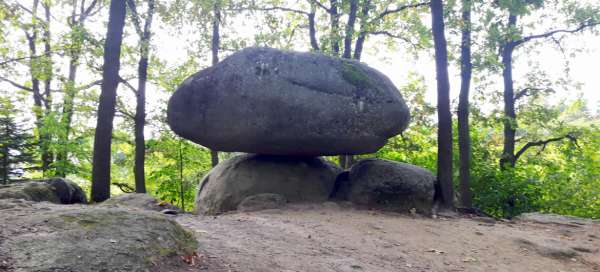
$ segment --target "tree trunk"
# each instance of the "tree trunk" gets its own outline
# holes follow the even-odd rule
[[[340,49],[339,44],[339,21],[338,4],[338,0],[330,0],[330,40],[331,44],[332,54],[333,55],[337,57],[339,56]]]
[[[58,164],[56,170],[57,176],[64,177],[66,176],[66,169],[68,154],[68,148],[67,148],[70,131],[70,127],[72,119],[74,105],[75,91],[75,81],[79,63],[80,47],[78,42],[73,42],[71,50],[69,52],[70,57],[67,82],[64,88],[63,106],[60,123],[62,128],[62,132],[59,138],[60,149],[57,155],[57,160]],[[73,4],[73,8],[71,16],[71,21],[74,26],[81,26],[76,23],[77,12],[76,3],[74,0]]]
[[[343,56],[341,57],[345,58],[350,59],[352,54],[352,43],[357,12],[358,6],[358,0],[350,0],[350,9],[347,22],[345,31],[344,44],[344,49]]]
[[[316,8],[314,3],[312,4],[311,5],[311,12],[308,14],[309,32],[311,47],[313,51],[320,51],[316,35],[316,24],[315,20]]]
[[[104,54],[103,77],[99,102],[97,122],[94,141],[94,147],[92,177],[92,200],[95,202],[102,202],[110,197],[111,146],[112,140],[113,121],[115,113],[116,92],[119,82],[120,55],[121,49],[123,30],[125,20],[126,8],[125,1],[119,0],[112,0],[110,4],[108,25],[104,50]]]
[[[449,97],[450,87],[448,73],[447,47],[444,30],[444,13],[442,0],[431,0],[432,28],[434,42],[437,82],[438,131],[438,146],[437,175],[440,191],[439,197],[441,206],[445,208],[453,208],[453,203],[452,161],[452,122],[450,108],[450,101]]]
[[[471,0],[462,0],[462,24],[461,57],[461,87],[459,96],[458,115],[458,133],[459,155],[460,194],[461,206],[468,209],[472,208],[472,196],[470,188],[470,171],[471,149],[471,143],[469,131],[469,100],[470,84],[472,72],[471,51]]]
[[[216,65],[219,61],[219,55],[218,57],[220,46],[220,34],[221,12],[220,7],[218,1],[216,1],[213,7],[213,26],[212,24],[213,30],[211,43],[212,59],[212,65]],[[211,150],[211,162],[213,168],[219,163],[218,151]]]
[[[38,130],[42,167],[41,166],[43,178],[46,176],[51,164],[51,156],[49,152],[49,137],[47,137],[47,133],[44,124],[43,98],[40,87],[40,80],[36,77],[35,67],[37,64],[35,61],[37,54],[37,49],[36,45],[38,36],[37,25],[32,25],[33,29],[31,35],[26,31],[26,36],[30,53],[30,62],[29,64],[32,94],[34,103],[33,113],[36,119],[35,124]],[[39,0],[33,0],[32,16],[37,16],[37,11],[39,4]]]
[[[146,193],[144,164],[145,166],[145,141],[144,130],[146,113],[145,112],[145,99],[147,75],[150,33],[144,33],[144,36],[141,41],[140,58],[138,65],[138,87],[136,95],[136,111],[134,121],[135,126],[134,130],[135,144],[135,162],[134,166],[135,186],[136,193]]]
[[[365,40],[366,40],[368,24],[368,20],[367,20],[370,9],[371,0],[365,0],[362,7],[361,14],[361,18],[360,31],[357,38],[355,45],[354,54],[353,58],[360,61],[362,53]]]
[[[502,50],[503,75],[504,91],[503,95],[504,101],[504,112],[505,116],[504,121],[504,143],[502,155],[500,162],[500,167],[504,169],[508,166],[513,167],[515,166],[515,139],[517,123],[515,109],[514,90],[512,74],[512,61],[515,45],[513,41],[507,41]],[[509,28],[513,28],[516,26],[517,18],[515,14],[510,14],[508,24]]]
[[[135,180],[135,189],[136,193],[146,193],[145,174],[145,154],[146,150],[144,133],[146,112],[145,113],[146,92],[147,74],[150,50],[150,43],[152,22],[155,10],[155,0],[147,0],[148,8],[146,15],[146,19],[142,31],[139,21],[137,21],[138,27],[141,31],[140,35],[140,58],[138,64],[138,86],[136,94],[136,110],[134,118],[135,156],[134,172]],[[133,1],[129,1],[131,8],[134,9],[135,5]],[[138,16],[136,11],[133,16]]]

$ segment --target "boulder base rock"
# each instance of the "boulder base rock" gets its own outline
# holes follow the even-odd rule
[[[134,271],[138,272],[154,271],[154,266],[169,257],[178,258],[178,255],[187,255],[197,250],[197,241],[192,235],[175,222],[158,213],[112,207],[72,205],[56,205],[48,203],[36,203],[13,199],[2,199],[0,203],[2,217],[0,217],[0,264],[4,265],[7,271],[21,272],[34,271],[44,272],[67,271],[89,272],[106,271]]]
[[[278,194],[264,193],[266,194],[260,194],[247,197],[238,205],[237,210],[243,212],[249,212],[270,209],[275,209],[283,207],[287,201],[284,197]]]
[[[352,166],[348,174],[347,178],[338,179],[338,182],[342,182],[337,190],[340,193],[334,193],[336,198],[346,199],[358,205],[396,211],[407,212],[414,208],[418,211],[424,213],[429,214],[433,205],[433,201],[435,190],[435,177],[430,171],[413,165],[380,159],[364,159]]]
[[[0,185],[0,199],[20,199],[37,202],[46,201],[59,204],[64,204],[87,203],[86,195],[79,185],[69,180],[60,178],[52,178],[54,179],[39,180],[35,180],[23,182],[19,182],[7,185]]]
[[[245,198],[255,195],[268,193],[281,195],[290,202],[317,202],[326,201],[333,187],[336,175],[341,171],[319,158],[290,157],[282,156],[256,155],[240,155],[220,163],[205,176],[201,182],[196,201],[196,212],[202,214],[216,214],[236,210],[238,206]]]
[[[140,193],[126,193],[111,198],[103,202],[101,205],[118,206],[126,207],[131,208],[137,208],[145,210],[153,211],[157,211],[161,212],[166,210],[178,212],[182,212],[178,207],[168,204],[160,202],[152,196],[148,194]]]
[[[399,92],[385,75],[357,61],[329,57],[321,54],[290,52],[267,48],[248,48],[232,55],[216,65],[201,71],[185,80],[170,99],[168,107],[168,122],[172,130],[183,137],[214,150],[277,155],[314,156],[326,155],[373,153],[385,144],[387,139],[400,133],[409,123],[409,111]]]

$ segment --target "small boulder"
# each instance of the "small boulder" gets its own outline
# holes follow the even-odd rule
[[[194,236],[174,221],[158,213],[115,207],[68,205],[56,205],[48,203],[31,203],[29,206],[17,206],[3,210],[0,223],[0,244],[0,260],[9,271],[19,272],[34,271],[44,272],[65,271],[93,272],[98,271],[133,271],[140,272],[153,271],[155,265],[168,259],[190,254],[197,250],[198,244]],[[11,200],[0,200],[0,204]]]
[[[196,212],[202,214],[216,214],[236,210],[242,201],[248,197],[261,194],[279,194],[290,202],[319,202],[326,201],[332,189],[336,177],[340,169],[332,166],[320,158],[259,155],[248,154],[234,157],[219,164],[204,177],[200,184],[196,202]]]
[[[172,130],[182,137],[215,150],[277,155],[311,156],[373,153],[383,146],[387,140],[403,131],[410,121],[409,110],[398,90],[388,78],[380,72],[357,61],[331,57],[322,54],[285,51],[269,48],[247,48],[233,54],[219,63],[201,71],[185,80],[170,99],[167,112],[167,120]]]
[[[46,201],[59,204],[66,204],[87,203],[87,199],[85,193],[79,185],[69,180],[61,178],[53,178],[51,179],[26,181],[0,186],[0,199],[22,199],[37,202]]]
[[[339,178],[337,182],[344,182],[339,185],[338,192],[333,194],[339,199],[346,199],[357,205],[389,210],[404,212],[408,212],[413,208],[422,213],[429,214],[433,206],[435,189],[435,176],[429,171],[423,168],[408,164],[380,159],[365,159],[354,164],[351,168],[347,178]]]
[[[270,209],[275,209],[283,207],[287,201],[284,197],[278,194],[266,193],[264,194],[260,194],[247,197],[239,204],[237,210],[243,212],[249,212]]]

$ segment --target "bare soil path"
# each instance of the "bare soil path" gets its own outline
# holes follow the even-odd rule
[[[540,271],[548,272],[600,271],[600,223],[580,223],[498,222],[485,218],[469,218],[464,216],[452,218],[439,217],[438,219],[354,209],[350,207],[341,207],[334,203],[292,205],[280,210],[270,210],[248,213],[233,213],[214,217],[186,215],[177,216],[178,222],[196,232],[200,245],[201,266],[184,268],[180,271],[200,271],[319,272],[344,272],[367,271],[379,272],[404,271]]]

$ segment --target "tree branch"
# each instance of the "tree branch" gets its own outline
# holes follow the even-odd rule
[[[522,155],[530,148],[537,146],[542,146],[542,151],[545,149],[546,145],[552,142],[555,142],[560,141],[564,139],[568,139],[576,143],[577,142],[577,138],[571,133],[567,133],[566,135],[558,137],[552,138],[546,140],[542,140],[533,142],[529,142],[524,145],[515,155],[514,161],[516,162],[519,158]]]
[[[136,6],[134,0],[127,0],[127,5],[129,8],[131,12],[131,16],[133,23],[135,29],[138,35],[141,37],[143,36],[143,31],[141,26],[140,17],[137,11]]]
[[[309,0],[310,3],[312,3],[325,10],[326,12],[331,14],[332,13],[332,9],[325,6],[317,0]]]
[[[515,93],[514,98],[515,103],[518,100],[523,97],[532,95],[537,92],[544,91],[553,92],[554,90],[550,88],[543,88],[531,87],[527,87]]]
[[[125,79],[120,76],[119,77],[119,81],[122,83],[136,95],[137,95],[138,90],[133,86]]]
[[[309,12],[304,11],[291,8],[277,6],[274,6],[270,7],[266,7],[262,8],[256,7],[249,7],[243,8],[227,9],[230,11],[243,11],[247,10],[264,11],[271,11],[275,10],[291,12],[307,15],[309,15]]]
[[[559,33],[574,33],[579,32],[589,27],[593,27],[599,25],[600,25],[600,22],[596,22],[592,21],[593,22],[582,23],[579,27],[572,29],[560,29],[554,30],[541,34],[527,36],[522,38],[522,39],[514,41],[515,46],[519,45],[532,40],[535,39],[547,38]]]
[[[11,80],[7,78],[1,77],[0,75],[0,81],[4,81],[20,89],[25,90],[31,92],[33,92],[33,89],[17,83],[17,82]]]
[[[373,22],[383,19],[386,15],[387,16],[391,14],[397,13],[410,8],[415,8],[423,6],[427,6],[431,4],[428,0],[427,2],[416,3],[414,4],[410,4],[398,7],[394,9],[387,9],[374,18],[374,19],[370,21]]]

